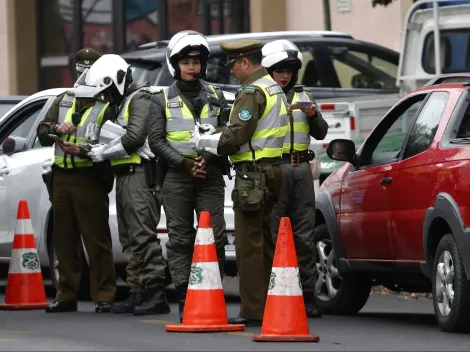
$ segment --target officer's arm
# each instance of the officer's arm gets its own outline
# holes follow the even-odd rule
[[[63,98],[65,94],[65,92],[56,98],[51,106],[48,111],[43,121],[40,122],[37,128],[37,133],[39,141],[42,146],[52,146],[55,142],[47,135],[51,134],[55,134],[59,135],[59,133],[53,131],[54,126],[58,123],[59,109],[59,105]]]
[[[328,130],[328,124],[322,116],[321,112],[319,110],[318,106],[311,93],[312,92],[305,91],[305,92],[309,98],[317,107],[316,116],[308,119],[309,124],[310,128],[310,135],[316,139],[318,140],[322,140],[326,137]]]
[[[147,119],[152,95],[147,92],[138,92],[129,103],[129,117],[126,132],[121,138],[121,142],[126,152],[130,154],[136,151],[143,146],[147,137],[148,126]]]
[[[264,111],[266,106],[266,100],[264,95],[258,88],[253,91],[244,89],[239,95],[232,109],[232,112],[230,117],[231,125],[227,127],[225,127],[219,141],[217,154],[224,155],[231,155],[237,152],[243,144],[247,143],[252,137],[256,129],[258,120]],[[241,114],[242,119],[239,118]]]
[[[186,159],[168,143],[166,135],[166,117],[164,109],[161,107],[165,105],[163,94],[161,93],[155,95],[152,97],[148,114],[148,125],[149,129],[148,136],[149,144],[150,148],[154,154],[163,159],[169,164],[176,167],[185,167],[187,159]],[[193,166],[187,165],[188,168]]]
[[[228,109],[228,104],[226,100],[222,90],[218,87],[214,87],[217,95],[220,112],[218,116],[218,126],[214,126],[216,127],[216,133],[222,132],[224,127],[226,126],[229,119],[230,113],[230,109]]]

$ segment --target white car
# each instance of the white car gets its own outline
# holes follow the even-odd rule
[[[42,147],[39,142],[36,133],[37,126],[44,118],[55,98],[66,90],[66,88],[57,88],[39,92],[26,98],[5,113],[0,119],[0,202],[2,210],[0,214],[0,264],[5,264],[4,269],[8,267],[15,230],[18,205],[20,200],[27,200],[42,269],[51,276],[52,283],[56,286],[58,277],[57,266],[52,243],[52,213],[48,193],[42,178],[42,174],[50,169],[54,156],[54,147]],[[225,216],[227,233],[230,243],[226,248],[227,275],[236,275],[235,253],[233,243],[234,220],[230,193],[234,183],[225,176],[226,181],[225,204]],[[112,235],[114,260],[118,274],[124,276],[125,259],[122,254],[118,236],[115,201],[115,188],[109,195],[110,204],[109,221]],[[162,217],[158,227],[158,235],[161,240],[163,255],[166,259],[166,243],[168,239],[165,214],[162,207]],[[224,92],[228,101],[234,101],[234,94]],[[84,274],[85,278],[87,268],[84,264]],[[195,215],[195,227],[198,222]],[[83,280],[84,285],[88,280]]]

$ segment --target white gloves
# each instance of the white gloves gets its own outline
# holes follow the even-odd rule
[[[107,145],[93,145],[91,151],[87,154],[93,161],[94,162],[101,162],[105,160],[103,153]]]
[[[144,145],[137,150],[136,153],[141,157],[147,160],[148,160],[155,157],[155,156],[152,152],[149,146],[148,140],[146,138]]]
[[[199,130],[200,126],[196,125],[194,131],[191,135],[190,141],[190,145],[199,153],[203,151],[204,151],[204,149],[200,147],[201,137]]]
[[[210,135],[215,133],[216,131],[215,127],[210,124],[201,124],[198,122],[196,122],[196,126],[202,131],[202,134],[208,134]]]
[[[190,145],[198,152],[206,151],[211,153],[215,155],[220,155],[217,153],[217,149],[220,137],[222,133],[213,134],[205,133],[201,135],[199,131],[200,127],[196,125],[194,131],[191,135],[190,141]]]
[[[85,135],[86,140],[91,144],[94,144],[98,142],[99,138],[100,127],[98,124],[94,123],[89,123],[87,126],[86,130]]]

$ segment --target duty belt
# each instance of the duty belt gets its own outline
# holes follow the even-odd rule
[[[140,165],[123,165],[115,168],[115,174],[120,175],[127,175],[137,173],[141,173],[145,171],[144,166]]]
[[[313,151],[309,150],[304,150],[306,151],[295,152],[295,151],[291,153],[284,153],[282,157],[283,160],[288,160],[291,165],[296,166],[303,162],[308,162],[314,159],[315,158],[315,154]]]

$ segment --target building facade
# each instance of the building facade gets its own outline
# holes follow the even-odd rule
[[[76,79],[74,65],[74,54],[82,47],[91,47],[102,53],[121,53],[135,49],[138,45],[156,40],[167,39],[180,30],[192,29],[209,34],[288,30],[325,30],[323,0],[0,0],[0,65],[3,69],[3,78],[0,82],[0,95],[31,94],[40,90],[56,87],[70,87]],[[380,44],[398,51],[403,23],[407,11],[413,0],[396,0],[386,8],[380,7],[373,8],[370,0],[329,0],[330,7],[331,29],[352,34],[355,38]]]

